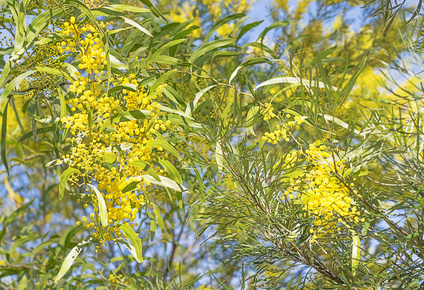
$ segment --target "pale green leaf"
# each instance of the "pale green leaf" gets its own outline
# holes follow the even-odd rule
[[[190,116],[194,110],[198,102],[203,95],[208,91],[216,86],[217,85],[213,85],[208,87],[207,87],[203,89],[197,93],[196,92],[195,98],[193,101],[188,104],[185,113],[185,115]]]
[[[163,233],[164,231],[165,233],[165,225],[159,208],[156,204],[152,203],[153,209],[154,214],[158,222],[159,226]]]
[[[137,177],[145,179],[143,180],[145,181],[154,184],[162,186],[179,191],[187,191],[187,189],[183,186],[179,184],[173,180],[169,178],[163,176],[159,176],[160,180],[161,181],[157,181],[156,179],[149,175],[142,175]]]
[[[67,181],[74,173],[78,172],[78,170],[74,168],[71,167],[62,172],[60,179],[59,186],[59,199],[62,199],[64,194],[65,188]]]
[[[100,217],[102,225],[105,227],[109,226],[108,225],[108,216],[106,204],[102,194],[96,187],[90,184],[88,185],[93,189],[96,194],[98,202],[99,212]]]
[[[30,70],[30,71],[23,73],[18,76],[6,85],[3,92],[0,96],[0,103],[1,105],[6,98],[7,98],[14,88],[16,88],[20,85],[21,81],[25,79],[27,77],[36,72],[36,70]]]
[[[70,268],[72,265],[74,261],[82,250],[82,246],[88,243],[92,240],[91,236],[87,241],[83,241],[73,248],[69,253],[62,264],[61,268],[60,268],[59,272],[54,281],[54,283],[57,283],[66,273]]]
[[[126,236],[127,236],[130,243],[129,245],[129,249],[131,253],[134,257],[137,262],[140,263],[143,261],[142,252],[142,245],[141,241],[139,237],[133,229],[127,224],[123,224],[119,227]]]
[[[181,157],[176,149],[167,142],[164,140],[156,140],[148,142],[145,146],[148,147],[152,147],[156,148],[161,147],[165,150],[172,154],[180,160],[181,160]]]
[[[174,166],[172,163],[167,160],[162,159],[158,161],[164,168],[172,179],[181,185],[183,184],[182,179],[178,171]]]
[[[361,250],[360,239],[358,235],[354,235],[352,238],[353,243],[352,244],[352,275],[355,276],[356,276],[356,274],[360,259],[360,254]]]

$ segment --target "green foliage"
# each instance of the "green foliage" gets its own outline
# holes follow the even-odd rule
[[[356,1],[300,1],[289,9],[292,1],[277,0],[268,7],[272,21],[250,21],[246,15],[260,4],[243,0],[223,1],[171,1],[41,1],[1,2],[3,43],[0,49],[1,179],[0,287],[7,289],[239,289],[333,289],[423,288],[424,259],[423,194],[424,171],[422,95],[424,91],[420,75],[422,59],[422,19],[419,6],[408,9],[390,1],[362,3],[373,17],[350,28],[347,12],[360,7]]]

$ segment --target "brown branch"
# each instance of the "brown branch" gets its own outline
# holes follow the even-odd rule
[[[172,231],[173,237],[172,249],[168,261],[167,266],[163,275],[163,280],[166,281],[170,272],[170,269],[172,265],[177,247],[180,240],[186,223],[189,213],[189,211],[188,210],[185,216],[179,232],[176,239],[175,240],[175,235],[174,231]]]

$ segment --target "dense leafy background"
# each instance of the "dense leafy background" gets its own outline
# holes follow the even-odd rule
[[[417,288],[424,285],[424,229],[422,113],[422,18],[420,6],[399,5],[391,1],[260,1],[236,0],[214,1],[78,1],[15,1],[0,1],[2,44],[0,48],[1,165],[0,170],[1,219],[0,242],[0,287],[6,289],[239,289],[330,289]],[[91,141],[87,135],[73,139],[67,130],[64,117],[74,116],[72,100],[77,93],[71,87],[75,81],[73,73],[83,61],[77,51],[61,52],[70,42],[64,31],[64,22],[71,22],[73,16],[77,23],[94,25],[106,56],[103,76],[87,77],[98,82],[102,93],[122,102],[112,110],[108,130],[97,123],[87,123],[90,133],[101,133],[103,144],[109,144],[115,125],[125,131],[131,119],[138,124],[152,117],[138,108],[129,109],[125,98],[135,87],[118,79],[133,76],[148,95],[157,94],[161,108],[155,117],[171,124],[159,134],[153,134],[150,170],[143,164],[138,166],[154,184],[136,188],[126,175],[122,176],[120,192],[134,192],[148,202],[138,205],[134,237],[115,219],[116,230],[128,233],[129,239],[103,242],[92,226],[87,229],[82,219],[101,206],[100,200],[83,194],[100,184],[98,179],[83,182],[74,175],[74,184],[63,179],[68,166],[62,157],[71,153],[78,138],[88,145]],[[325,222],[337,229],[332,233],[326,225],[317,237],[317,216],[304,207],[301,186],[308,185],[319,173],[352,199],[349,212],[355,207],[360,214],[358,221],[337,215]],[[101,155],[98,170],[111,170],[118,154],[125,160],[136,147]],[[316,149],[328,158],[315,159],[308,151],[318,140],[325,149]],[[265,137],[282,127],[286,128],[285,136],[273,143]],[[141,242],[143,261],[124,246]],[[156,173],[167,178],[167,186],[157,185]],[[102,228],[101,211],[96,211],[96,228]],[[79,247],[82,251],[73,261],[68,254]],[[57,278],[65,262],[72,266]],[[109,200],[103,188],[99,195]],[[315,208],[325,208],[324,199]],[[147,121],[144,125],[150,128],[155,124]],[[119,80],[110,86],[111,77]]]

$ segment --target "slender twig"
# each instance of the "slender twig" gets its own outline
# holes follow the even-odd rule
[[[173,238],[173,240],[172,247],[169,259],[168,260],[167,266],[163,275],[163,280],[166,281],[170,272],[170,268],[172,265],[174,259],[175,253],[182,235],[187,219],[188,219],[189,212],[188,210],[184,217],[184,219],[179,232],[175,240],[175,234],[173,230],[172,232],[174,240]]]

